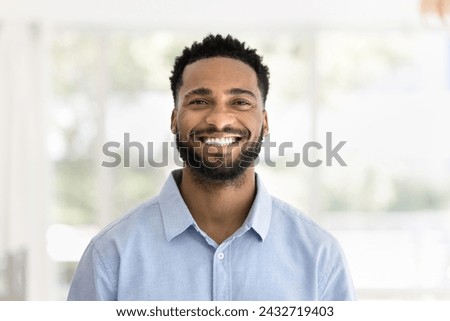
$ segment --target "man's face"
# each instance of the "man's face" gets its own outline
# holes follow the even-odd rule
[[[186,165],[190,167],[206,179],[217,181],[233,180],[240,176],[253,162],[259,153],[262,137],[268,133],[267,115],[264,109],[261,94],[258,86],[256,74],[252,68],[239,60],[228,58],[216,57],[197,61],[187,66],[183,72],[182,85],[178,93],[177,105],[173,111],[171,127],[173,133],[177,135],[177,146]]]

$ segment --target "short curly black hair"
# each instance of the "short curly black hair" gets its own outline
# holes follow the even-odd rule
[[[195,42],[189,47],[185,47],[181,55],[175,58],[171,77],[170,78],[171,88],[175,105],[176,105],[178,92],[182,85],[182,75],[186,66],[199,60],[214,57],[225,57],[239,60],[250,66],[256,72],[258,84],[262,97],[264,105],[265,103],[269,89],[269,68],[262,63],[262,57],[256,53],[256,50],[247,47],[245,43],[238,40],[229,35],[224,38],[221,34],[214,35],[210,34],[203,39],[201,43]]]

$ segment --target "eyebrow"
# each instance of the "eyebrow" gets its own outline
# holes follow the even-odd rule
[[[237,95],[246,94],[251,96],[256,99],[256,95],[251,91],[246,89],[238,88],[232,88],[228,90],[224,93],[231,95]]]
[[[200,88],[194,89],[185,94],[184,98],[185,97],[187,97],[195,95],[205,96],[213,94],[211,93],[213,92],[209,89],[202,87]]]
[[[192,90],[185,94],[184,97],[187,97],[195,95],[203,96],[207,96],[212,95],[212,90],[211,90],[207,88],[201,87]],[[256,95],[251,91],[246,89],[238,88],[231,88],[225,92],[225,94],[230,95],[237,95],[246,94],[251,96],[256,99]]]

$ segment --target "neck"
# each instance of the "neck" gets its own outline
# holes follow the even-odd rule
[[[191,168],[184,167],[180,188],[181,194],[194,219],[201,229],[219,244],[234,233],[244,222],[252,205],[256,192],[256,184],[255,175],[253,167],[248,168],[235,182],[210,182],[203,180],[199,180],[195,172],[193,173]]]

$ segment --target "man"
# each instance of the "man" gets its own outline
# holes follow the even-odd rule
[[[334,238],[293,207],[269,195],[252,165],[259,153],[263,136],[268,135],[268,121],[265,103],[269,87],[269,71],[256,51],[230,36],[210,35],[200,43],[195,43],[176,58],[170,81],[175,105],[172,113],[171,130],[176,135],[177,147],[185,164],[183,169],[174,171],[167,180],[159,195],[140,206],[99,233],[88,246],[80,262],[72,283],[68,299],[73,300],[350,300],[355,298],[350,276],[341,250]]]

